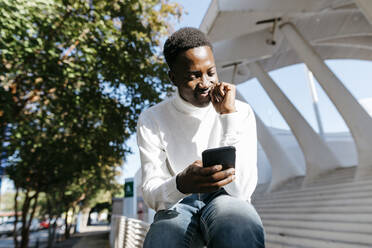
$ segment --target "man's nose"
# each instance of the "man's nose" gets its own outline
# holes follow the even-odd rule
[[[208,76],[204,75],[201,77],[201,81],[199,83],[199,87],[205,89],[203,88],[208,88],[210,87],[212,83],[209,79]]]

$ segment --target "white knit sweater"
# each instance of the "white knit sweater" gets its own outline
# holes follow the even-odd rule
[[[257,145],[256,126],[254,113],[249,105],[237,100],[235,104],[238,112],[220,115],[216,112],[211,104],[204,108],[196,107],[185,101],[176,92],[174,96],[142,112],[139,119],[137,129],[137,139],[141,160],[143,197],[148,206],[156,210],[167,209],[171,207],[187,195],[178,191],[176,187],[176,175],[196,160],[201,160],[201,154],[205,149],[231,145],[236,147],[236,180],[223,187],[230,195],[249,201],[257,183]]]

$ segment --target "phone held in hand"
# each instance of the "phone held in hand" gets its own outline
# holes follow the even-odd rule
[[[202,152],[202,159],[203,167],[206,167],[220,164],[223,166],[223,170],[230,168],[235,168],[236,150],[234,146],[226,146],[224,147],[215,148],[211,149],[208,149]]]

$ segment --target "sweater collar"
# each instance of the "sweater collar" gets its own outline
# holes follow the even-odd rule
[[[197,116],[203,115],[209,110],[212,105],[211,103],[204,107],[197,107],[186,101],[180,96],[178,89],[177,89],[173,97],[172,102],[177,111],[190,115]]]

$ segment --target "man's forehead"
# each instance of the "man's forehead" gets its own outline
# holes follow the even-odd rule
[[[178,55],[176,61],[176,65],[181,66],[191,66],[197,64],[203,64],[207,66],[215,66],[214,60],[213,53],[209,46],[204,46],[200,47],[197,47],[189,49],[183,52]]]

